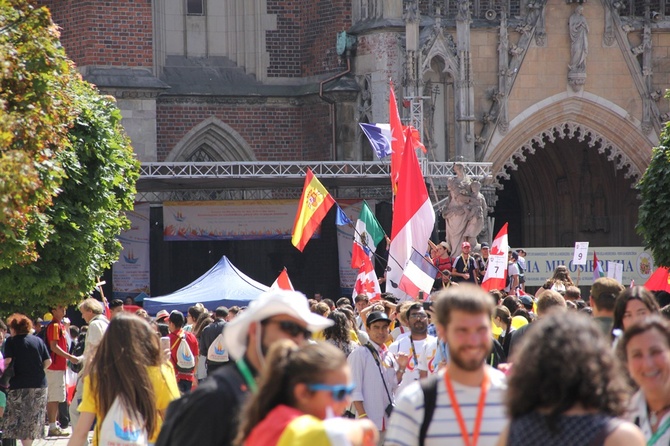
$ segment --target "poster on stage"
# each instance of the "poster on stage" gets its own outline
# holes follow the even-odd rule
[[[561,264],[567,266],[572,280],[576,284],[579,277],[579,286],[590,286],[593,282],[593,250],[597,253],[598,261],[607,275],[612,262],[621,264],[621,271],[616,273],[618,278],[621,273],[621,283],[628,287],[632,279],[637,284],[644,284],[655,268],[651,254],[642,247],[604,247],[590,246],[588,252],[586,264],[581,266],[573,263],[574,247],[564,248],[551,247],[547,248],[523,248],[527,252],[525,278],[527,287],[541,286],[552,277],[554,269]]]
[[[165,241],[194,241],[233,240],[290,239],[292,235],[293,226],[298,206],[298,200],[232,200],[226,201],[178,202],[163,202],[163,217],[164,225],[163,232]],[[316,231],[314,238],[320,237],[320,231]]]
[[[150,245],[149,241],[150,235],[150,203],[137,203],[133,210],[126,214],[131,223],[130,228],[120,234],[118,238],[123,247],[118,261],[113,264],[112,269],[114,298],[134,297],[143,292],[150,295]]]

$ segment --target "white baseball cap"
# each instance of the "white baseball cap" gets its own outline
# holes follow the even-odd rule
[[[299,292],[282,290],[270,290],[261,294],[257,299],[252,301],[246,310],[226,325],[223,331],[224,337],[224,343],[230,355],[236,359],[242,358],[246,352],[248,328],[252,322],[260,322],[274,316],[284,314],[291,316],[304,322],[308,330],[313,332],[320,331],[334,324],[332,320],[325,318],[310,311],[306,296]]]

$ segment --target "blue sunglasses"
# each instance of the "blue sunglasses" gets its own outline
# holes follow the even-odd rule
[[[343,385],[338,385],[316,384],[308,384],[307,386],[310,391],[320,391],[318,390],[330,391],[334,400],[337,401],[341,401],[351,394],[355,388],[355,384]]]

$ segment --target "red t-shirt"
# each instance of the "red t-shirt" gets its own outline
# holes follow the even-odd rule
[[[183,373],[177,371],[177,353],[180,342],[179,338],[184,336],[194,357],[198,356],[199,351],[197,338],[190,332],[180,329],[179,331],[170,333],[169,334],[171,350],[170,358],[176,373],[176,380],[178,381],[183,380],[195,382],[195,370],[191,373]]]
[[[446,272],[451,273],[452,269],[452,261],[450,257],[442,258],[444,257],[437,257],[433,259],[434,266],[441,272]],[[438,272],[435,278],[437,279],[441,279],[443,275]]]
[[[63,351],[68,352],[67,338],[65,332],[65,326],[59,321],[54,320],[46,327],[46,339],[50,351],[52,363],[48,369],[58,371],[60,370],[65,371],[67,367],[67,360],[66,358],[56,354],[53,350],[50,349],[51,341],[57,341],[57,344]]]

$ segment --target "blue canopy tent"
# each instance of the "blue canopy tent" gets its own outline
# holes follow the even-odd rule
[[[251,300],[255,299],[264,291],[270,288],[248,277],[235,267],[226,256],[223,256],[217,264],[199,278],[190,284],[170,294],[153,298],[144,298],[144,308],[150,314],[154,315],[163,308],[168,311],[177,310],[185,313],[189,307],[200,301],[207,309],[212,310],[219,306],[247,306]]]

